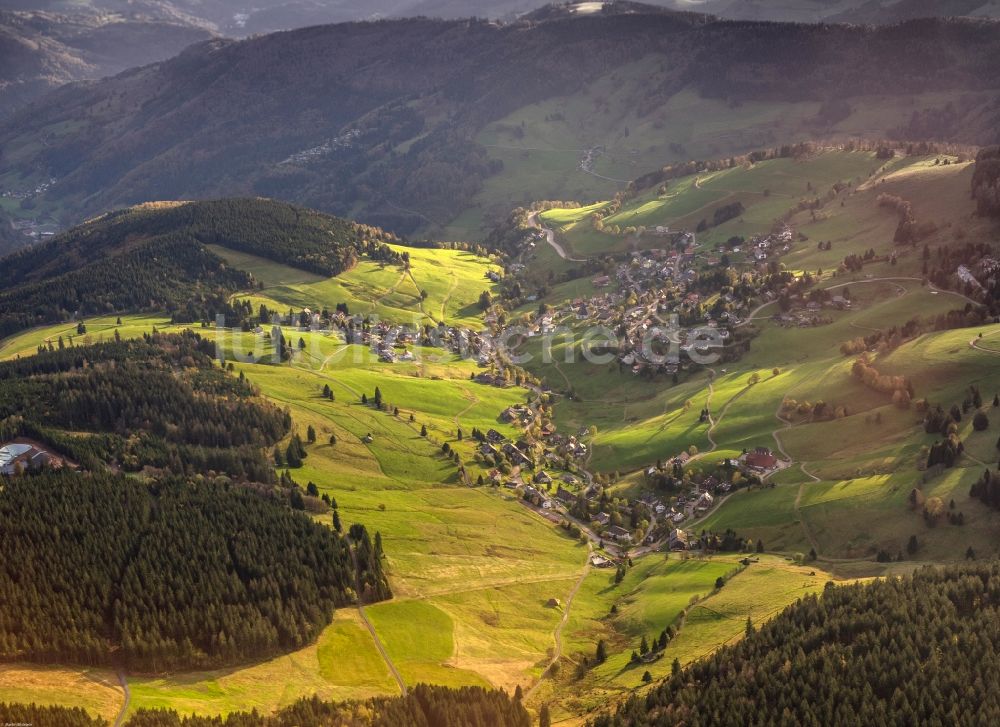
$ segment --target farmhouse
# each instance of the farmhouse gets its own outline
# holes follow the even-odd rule
[[[531,460],[520,450],[514,445],[509,442],[503,445],[503,450],[510,460],[512,464],[524,466],[530,464]]]
[[[607,531],[607,535],[619,543],[632,543],[632,536],[629,531],[619,526],[611,526]]]
[[[686,532],[680,529],[675,528],[670,533],[668,537],[668,547],[672,550],[686,550],[689,546],[689,538]]]
[[[46,467],[61,468],[64,464],[62,459],[33,444],[25,442],[10,442],[0,448],[0,475],[14,475],[24,471],[38,470]]]
[[[573,505],[576,501],[577,497],[574,493],[559,486],[555,495],[555,499],[559,500],[563,504],[567,506]]]
[[[777,464],[777,459],[771,450],[765,447],[756,447],[753,451],[746,454],[744,461],[747,466],[759,470],[769,470],[774,468]]]

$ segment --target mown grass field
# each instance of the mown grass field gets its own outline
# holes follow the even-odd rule
[[[459,326],[481,327],[481,310],[478,306],[479,295],[485,290],[495,291],[495,285],[486,278],[488,270],[501,271],[500,267],[470,252],[393,246],[395,250],[410,254],[410,268],[363,259],[350,270],[332,278],[324,278],[248,254],[221,248],[212,249],[235,267],[249,271],[267,287],[264,292],[249,296],[256,307],[264,302],[273,310],[284,311],[289,307],[333,310],[337,304],[346,304],[351,314],[376,316],[382,319],[406,324],[441,323]]]
[[[125,697],[115,672],[107,669],[82,669],[73,667],[6,664],[0,666],[0,701],[34,703],[41,705],[69,705],[83,708],[89,713],[113,721],[124,705]]]
[[[226,714],[233,711],[255,709],[265,714],[307,696],[315,694],[328,699],[354,699],[392,692],[397,686],[356,611],[343,609],[337,613],[334,622],[322,632],[316,643],[293,653],[241,668],[189,673],[158,677],[129,677],[133,708],[168,708],[184,713]]]

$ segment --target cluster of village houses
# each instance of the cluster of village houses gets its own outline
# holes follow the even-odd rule
[[[351,148],[361,136],[361,131],[357,129],[351,129],[317,146],[297,152],[280,162],[281,165],[300,164],[307,164],[320,159],[338,150]]]
[[[600,326],[615,333],[614,348],[621,365],[637,375],[648,369],[656,373],[674,374],[691,366],[692,353],[718,353],[733,341],[732,329],[741,324],[739,315],[724,309],[715,316],[702,310],[702,295],[688,288],[698,276],[693,268],[693,247],[677,251],[657,249],[634,253],[629,260],[618,265],[613,276],[604,273],[592,279],[596,294],[588,298],[579,297],[560,306],[537,314],[528,335],[557,335],[565,326],[579,325]],[[723,304],[730,306],[737,302],[730,294],[722,296]],[[679,327],[678,320],[698,322],[693,326]],[[614,290],[607,290],[613,282],[617,284]]]
[[[587,528],[603,541],[624,550],[634,545],[665,545],[672,550],[685,550],[699,547],[699,538],[690,536],[681,527],[686,521],[703,517],[716,503],[716,498],[730,492],[734,484],[727,477],[738,470],[748,482],[750,477],[764,477],[780,467],[782,463],[769,448],[760,447],[744,452],[740,457],[723,461],[718,474],[704,475],[686,483],[688,490],[675,497],[666,497],[650,492],[632,500],[616,500],[614,505],[606,499],[602,510],[598,487],[569,472],[553,475],[544,469],[535,470],[529,477],[525,470],[531,466],[531,460],[525,453],[533,446],[526,440],[510,441],[494,430],[489,430],[478,452],[489,458],[501,453],[516,467],[511,475],[506,477],[496,468],[490,472],[490,483],[516,490],[523,499],[552,514],[552,518],[565,518]],[[553,434],[547,443],[546,452],[552,452],[554,461],[567,457],[585,457],[587,448],[573,436],[565,439]],[[513,424],[530,425],[530,407],[511,407],[501,418]],[[631,530],[621,525],[631,522],[633,509],[642,506],[647,524],[643,531]],[[667,461],[667,468],[682,469],[690,460],[688,453],[681,453]],[[645,473],[650,484],[665,471],[652,466]]]
[[[673,374],[691,367],[693,354],[718,354],[722,359],[739,357],[740,353],[734,330],[744,323],[738,310],[745,306],[730,293],[713,298],[711,304],[694,287],[698,277],[696,269],[696,237],[690,232],[671,232],[666,226],[649,229],[648,234],[669,239],[670,247],[633,252],[612,271],[592,277],[595,295],[579,297],[556,308],[540,311],[535,317],[528,336],[557,335],[568,325],[602,326],[616,333],[615,348],[620,364],[638,375],[645,372]],[[721,245],[703,260],[710,267],[719,265],[722,255],[746,253],[748,260],[763,266],[771,256],[791,250],[795,232],[785,225],[777,232],[756,236],[735,246]],[[509,266],[509,272],[516,275],[524,264]],[[532,247],[536,239],[529,239],[528,245]]]
[[[41,222],[35,219],[15,219],[11,223],[15,230],[34,240],[47,239],[53,237],[59,228],[56,224],[49,222]],[[48,191],[55,182],[56,178],[51,178],[46,181],[39,183],[35,187],[24,190],[6,190],[0,191],[0,198],[22,200],[29,200]]]
[[[676,550],[698,547],[698,536],[691,537],[682,527],[685,522],[703,516],[732,486],[730,481],[711,474],[686,483],[689,489],[675,498],[648,493],[633,501],[598,499],[599,490],[583,467],[588,454],[585,430],[573,435],[559,434],[549,420],[544,422],[536,406],[521,404],[509,406],[498,415],[498,420],[524,433],[511,439],[495,429],[478,434],[477,457],[489,467],[485,482],[512,490],[555,520],[569,519],[623,552],[633,545],[663,545]],[[688,233],[670,233],[664,228],[663,236],[673,237],[673,250],[649,250],[633,254],[610,275],[600,275],[592,279],[596,295],[585,300],[581,298],[539,313],[527,333],[528,337],[556,332],[557,326],[573,321],[597,324],[625,333],[615,347],[620,364],[639,374],[648,364],[642,344],[649,328],[669,326],[673,315],[690,313],[702,303],[699,293],[687,290],[697,277],[694,267],[694,237]],[[384,363],[413,360],[412,345],[436,346],[477,361],[483,370],[472,378],[480,384],[503,387],[511,383],[503,371],[493,337],[467,328],[403,326],[339,312],[321,315],[305,309],[299,316],[300,327],[315,330],[341,330],[347,342],[369,346]],[[763,446],[723,463],[720,472],[762,476],[779,467],[779,459]],[[702,327],[714,329],[718,340],[727,341],[740,320],[736,314],[726,310],[702,318]],[[750,241],[754,259],[763,259],[774,244],[790,245],[792,233],[787,230]],[[698,344],[687,340],[686,332],[677,330],[670,340],[682,354]],[[633,508],[643,508],[645,530],[629,529]],[[662,367],[668,374],[690,365],[677,357]],[[690,456],[684,452],[670,459],[667,466],[683,468]],[[486,324],[496,330],[497,318],[493,312],[486,312]],[[485,276],[497,283],[502,276],[491,269]],[[659,473],[654,466],[646,472],[649,482]],[[517,264],[508,267],[508,274],[518,274]],[[269,335],[262,327],[256,332]]]
[[[0,198],[15,199],[29,199],[42,194],[49,190],[57,180],[54,178],[49,178],[48,180],[38,183],[35,187],[24,190],[6,190],[0,191]]]
[[[442,348],[465,358],[475,359],[483,367],[495,360],[495,344],[491,337],[480,332],[465,328],[440,326],[426,328],[412,325],[403,325],[382,321],[371,321],[367,316],[346,314],[339,311],[321,314],[306,307],[298,316],[297,324],[294,329],[299,332],[317,332],[329,334],[336,331],[342,334],[346,343],[368,346],[383,363],[408,362],[416,359],[411,347],[417,346]],[[266,339],[275,340],[282,332],[280,315],[269,328],[259,324],[253,329],[254,333]],[[477,378],[483,383],[490,383],[500,386],[507,385],[503,378],[484,373]]]

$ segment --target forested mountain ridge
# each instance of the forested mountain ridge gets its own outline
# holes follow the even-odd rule
[[[207,319],[226,310],[229,293],[256,285],[251,275],[228,266],[205,246],[217,245],[252,254],[320,274],[333,276],[351,267],[361,254],[392,261],[399,257],[383,243],[396,239],[380,230],[290,205],[261,199],[239,199],[189,203],[160,203],[125,209],[101,216],[45,242],[2,259],[5,275],[0,284],[0,336],[39,323],[64,320],[75,313],[87,315],[135,310],[168,310],[183,322]]]
[[[645,727],[655,725],[878,724],[994,724],[1000,716],[1000,694],[994,678],[1000,652],[1000,564],[993,562],[972,565],[921,569],[908,576],[846,586],[828,585],[823,594],[803,599],[757,630],[750,626],[745,639],[675,673],[644,696],[632,697],[612,714],[592,720],[593,727]]]
[[[946,134],[964,142],[987,143],[995,139],[997,81],[992,71],[1000,54],[1000,26],[987,21],[924,20],[885,28],[725,22],[698,15],[657,12],[564,17],[506,24],[418,19],[315,27],[239,41],[214,41],[193,47],[171,60],[102,81],[61,88],[0,126],[0,177],[12,189],[43,175],[57,181],[34,201],[42,208],[56,203],[65,222],[118,206],[149,200],[256,194],[287,199],[405,232],[458,215],[501,165],[475,137],[485,125],[531,103],[584,90],[596,77],[644,58],[658,57],[660,69],[644,81],[642,95],[631,102],[640,116],[654,111],[683,88],[731,103],[735,115],[741,102],[809,99],[821,102],[847,94],[972,92],[975,112],[964,112]]]
[[[86,467],[97,471],[108,465],[123,471],[138,471],[148,467],[178,474],[222,474],[237,480],[271,484],[275,481],[272,465],[263,452],[285,436],[292,425],[288,413],[260,398],[247,380],[229,375],[213,363],[214,343],[192,333],[152,335],[142,339],[90,342],[85,330],[80,337],[85,343],[62,340],[35,356],[0,362],[0,439],[26,434],[52,445]]]
[[[187,46],[208,39],[212,35],[206,28],[172,19],[122,16],[118,14],[82,13],[77,9],[68,14],[38,11],[28,5],[23,11],[0,10],[0,117],[6,116],[46,91],[66,83],[108,76],[134,66],[143,65],[171,57]]]

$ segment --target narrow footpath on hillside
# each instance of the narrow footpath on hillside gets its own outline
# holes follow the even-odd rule
[[[393,662],[379,636],[365,613],[360,580],[358,572],[356,553],[354,547],[349,538],[347,539],[355,574],[355,587],[358,600],[358,612],[363,623],[370,634],[376,647],[392,675],[396,681],[403,696],[408,695],[408,688],[401,674]]]
[[[130,706],[131,695],[129,685],[124,671],[119,670],[117,675],[124,694],[124,701],[113,727],[121,727],[124,723],[126,715]]]
[[[580,576],[567,598],[563,608],[563,614],[554,632],[554,638],[555,646],[552,658],[535,683],[524,695],[523,701],[528,702],[540,686],[551,669],[561,658],[563,646],[562,633],[569,618],[573,601],[583,584],[590,571],[590,563],[593,546],[589,540],[587,546],[586,562]]]

